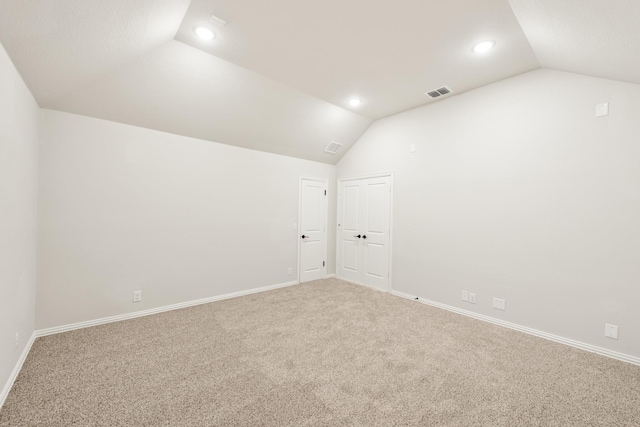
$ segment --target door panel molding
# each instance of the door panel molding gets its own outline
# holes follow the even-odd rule
[[[297,274],[296,279],[298,283],[314,280],[326,277],[327,265],[327,239],[328,217],[328,179],[300,176],[299,182],[298,220],[296,229],[297,245]],[[305,235],[305,239],[302,239],[301,235]]]
[[[393,172],[382,172],[378,173],[337,179],[338,196],[337,207],[338,218],[336,230],[336,276],[346,280],[386,291],[392,291],[392,273],[393,209]],[[378,178],[388,178],[388,204],[386,212],[378,212],[372,213],[360,212],[363,206],[366,211],[370,203],[368,191],[361,190],[365,182]],[[345,244],[349,240],[360,247],[357,271],[344,265],[344,257],[348,256],[350,265],[352,264],[353,253],[345,254]],[[353,184],[352,189],[357,188],[358,198],[365,197],[368,199],[356,202],[357,208],[352,204],[346,206],[344,190],[350,183]],[[384,289],[366,283],[367,276],[371,279],[382,279],[386,275],[386,285]],[[354,221],[352,214],[349,218],[345,218],[345,208],[356,209],[358,220]],[[375,267],[370,268],[370,256],[374,254],[378,260]],[[386,244],[387,250],[383,250],[384,242],[384,228],[388,228],[388,240]],[[380,262],[386,262],[387,269],[380,274]],[[386,194],[373,194],[374,197],[385,197]],[[379,184],[386,189],[387,183],[383,181]],[[345,220],[348,220],[349,227],[345,228]],[[373,227],[368,227],[370,220]],[[364,230],[365,223],[369,230]],[[357,230],[353,225],[357,222]],[[352,231],[354,236],[349,235]],[[366,239],[362,238],[366,235]]]

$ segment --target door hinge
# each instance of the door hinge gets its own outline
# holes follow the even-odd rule
[[[325,261],[323,261],[323,267],[325,267]]]
[[[326,197],[327,193],[327,190],[324,190],[324,194]]]

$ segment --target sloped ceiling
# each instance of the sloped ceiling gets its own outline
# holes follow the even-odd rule
[[[542,67],[633,83],[640,84],[640,0],[510,0],[514,12]]]
[[[190,3],[190,0],[110,0],[106,1],[58,0],[1,0],[0,5],[0,40],[40,105],[44,107],[53,107],[57,98],[165,43],[172,40]]]
[[[169,41],[161,46],[78,89],[56,100],[51,107],[61,110],[232,145],[328,163],[333,163],[337,157],[323,151],[330,141],[353,143],[370,126],[371,120],[243,68],[175,41]]]
[[[364,102],[356,111],[366,117],[377,119],[430,102],[423,92],[447,85],[458,93],[537,68],[538,63],[506,0],[457,0],[435,1],[398,0],[394,1],[346,0],[303,1],[297,0],[245,1],[227,0],[193,0],[176,36],[177,40],[275,79],[331,103],[349,108],[347,100],[354,95]],[[192,30],[197,25],[209,25],[219,35],[214,43],[202,43]],[[472,52],[472,46],[486,39],[499,41],[491,56],[480,56]],[[212,13],[230,23],[223,28],[206,22]]]
[[[313,3],[294,0],[46,0],[0,0],[0,40],[41,106],[238,146],[335,164],[374,120],[431,102],[424,92],[447,84],[456,94],[537,68],[546,67],[640,84],[640,54],[636,26],[640,19],[640,3],[636,0],[404,0],[371,2],[367,0],[325,0]],[[197,38],[193,31],[194,25],[206,25],[217,33],[216,39],[207,43]],[[473,44],[487,39],[496,41],[495,48],[483,56],[471,52]],[[326,154],[323,149],[333,140],[345,145],[337,155]],[[357,109],[347,104],[352,96],[363,100]],[[212,14],[228,22],[224,27],[209,20]]]

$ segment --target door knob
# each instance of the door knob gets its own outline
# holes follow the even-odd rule
[[[301,237],[303,239],[310,237],[303,234]]]
[[[361,238],[361,235],[359,234],[355,236],[352,237]]]
[[[368,237],[366,235],[362,235],[362,238],[365,239]]]

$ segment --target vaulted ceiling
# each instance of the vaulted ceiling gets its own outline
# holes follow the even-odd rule
[[[394,1],[346,0],[301,1],[297,0],[47,0],[0,0],[0,40],[41,107],[70,112],[227,144],[335,164],[374,120],[431,102],[424,92],[446,85],[454,91],[450,96],[541,67],[550,68],[640,84],[640,39],[637,24],[640,20],[640,3],[636,0],[398,0]],[[192,30],[199,25],[207,26],[217,34],[213,41],[200,40]],[[484,40],[495,40],[495,48],[483,55],[472,52],[473,45]],[[335,156],[323,151],[332,140],[344,145]],[[357,108],[348,104],[353,96],[363,101]]]

